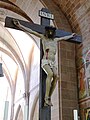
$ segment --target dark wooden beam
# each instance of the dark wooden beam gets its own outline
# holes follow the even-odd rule
[[[35,31],[41,33],[41,34],[44,34],[45,31],[45,24],[44,25],[33,24],[33,23],[27,22],[27,21],[19,20],[19,19],[16,19],[19,20],[19,21],[22,25],[24,25],[25,27],[29,28]],[[5,27],[13,28],[13,29],[21,30],[13,24],[12,20],[14,19],[10,17],[6,17],[6,19],[5,19]],[[70,35],[70,34],[73,34],[71,32],[67,32],[63,30],[58,29],[56,30],[56,34],[55,37],[63,37],[63,36]],[[80,35],[77,35],[71,39],[67,40],[68,42],[73,42],[73,43],[81,43],[82,42],[82,39]],[[43,20],[41,20],[42,22]],[[15,18],[14,18],[15,19]]]

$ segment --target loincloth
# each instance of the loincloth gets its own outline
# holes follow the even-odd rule
[[[45,65],[49,65],[51,69],[52,68],[57,66],[56,65],[55,62],[56,64],[55,60],[54,62],[50,60],[46,59],[42,59],[42,64],[41,62],[42,69]]]

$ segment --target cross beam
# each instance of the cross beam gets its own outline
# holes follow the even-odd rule
[[[20,23],[26,27],[31,29],[42,34],[46,33],[45,32],[45,25],[41,25],[30,23],[29,22],[17,19]],[[6,17],[5,22],[5,27],[14,28],[12,29],[22,30],[20,29],[14,25],[12,21],[14,21],[12,20],[16,18]],[[68,35],[72,34],[70,33],[72,32],[67,32],[63,30],[57,29],[56,28],[56,33],[55,37],[62,37]],[[82,42],[82,39],[80,35],[76,35],[76,36],[68,40],[67,41],[67,42],[80,43]]]

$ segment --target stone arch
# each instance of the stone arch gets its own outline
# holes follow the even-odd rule
[[[0,7],[11,11],[16,13],[22,16],[32,23],[33,22],[27,14],[17,6],[11,2],[9,1],[0,1]]]
[[[2,29],[0,36],[0,41],[5,45],[6,45],[17,61],[17,64],[18,62],[20,66],[23,74],[24,80],[26,79],[26,70],[24,69],[26,69],[25,65],[26,67],[24,60],[24,59],[19,48],[14,39],[8,31],[1,25],[0,24],[0,29]],[[14,46],[12,48],[12,41],[13,43]],[[8,38],[8,42],[7,40]],[[10,40],[10,41],[9,42],[9,40]]]

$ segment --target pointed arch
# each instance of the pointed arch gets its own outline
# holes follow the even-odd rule
[[[9,1],[5,0],[1,1],[3,0],[0,0],[0,7],[11,11],[16,13],[22,16],[32,23],[33,23],[33,22],[29,16],[22,10],[16,5],[13,3]]]
[[[0,37],[0,41],[6,46],[7,46],[10,51],[14,56],[18,62],[18,64],[20,65],[23,75],[25,81],[27,79],[26,70],[26,65],[22,54],[19,47],[12,36],[11,35],[8,31],[9,30],[6,30],[0,23],[0,30],[1,28]],[[13,46],[12,47],[12,45],[13,45]]]

